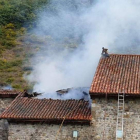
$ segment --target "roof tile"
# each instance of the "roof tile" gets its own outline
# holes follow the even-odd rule
[[[0,89],[0,97],[16,97],[19,93],[20,95],[21,91],[13,90],[8,90]]]
[[[140,66],[140,55],[128,55],[114,54],[110,54],[110,57],[103,58],[103,57],[100,59],[95,75],[91,85],[90,92],[91,95],[98,94],[118,94],[118,92],[125,92],[125,94],[136,94],[136,95],[140,94],[139,78]]]
[[[26,97],[19,97],[21,98],[16,98],[11,104],[0,116],[0,118],[15,119],[41,119],[58,120],[62,120],[64,116],[65,118],[66,116],[66,120],[85,120],[90,121],[91,119],[91,108],[89,107],[89,103],[88,101],[80,100],[60,100],[42,99],[30,99]]]

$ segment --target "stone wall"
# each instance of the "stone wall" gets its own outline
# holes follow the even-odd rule
[[[8,140],[8,122],[5,120],[0,120],[0,140]],[[10,98],[0,98],[0,114],[3,110],[4,112],[4,109],[8,107],[14,99]]]
[[[94,99],[92,103],[92,114],[93,118],[91,126],[71,125],[64,125],[58,136],[58,140],[75,140],[72,136],[72,134],[74,130],[78,131],[78,140],[115,140],[116,127],[117,115],[117,100],[113,99],[107,99],[109,100],[101,99]],[[9,126],[9,133],[8,140],[54,140],[60,125],[56,125],[38,124],[30,125],[32,124],[18,124],[10,123]],[[139,140],[140,138],[140,99],[126,99],[125,102],[124,124],[124,140]]]
[[[0,109],[8,107],[14,99],[15,98],[0,98]]]
[[[95,99],[94,101],[93,99],[92,110],[93,115],[94,113],[95,125],[94,123],[95,128],[95,132],[96,136],[94,136],[100,140],[115,140],[116,129],[117,115],[117,100],[113,99],[106,100],[104,99]],[[124,120],[124,140],[139,140],[140,138],[140,99],[126,99],[125,101]]]
[[[0,120],[0,140],[8,140],[8,122],[5,120]]]
[[[30,124],[13,124],[13,123],[9,125],[9,135],[8,140],[55,140],[57,133],[59,129],[59,125],[55,125],[39,124],[32,125]],[[73,133],[74,130],[78,131],[78,140],[92,140],[94,136],[94,128],[91,126],[72,125],[64,125],[61,130],[59,134],[58,135],[57,140],[77,140],[72,137]]]

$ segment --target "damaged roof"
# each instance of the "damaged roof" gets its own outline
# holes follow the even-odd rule
[[[65,121],[76,122],[76,121],[85,122],[90,122],[92,117],[91,116],[91,109],[88,101],[80,100],[61,100],[43,99],[35,99],[26,97],[22,97],[19,95],[4,112],[0,115],[0,119],[7,119],[18,120],[22,120],[26,121],[26,120],[30,121],[34,120],[35,121],[41,121],[41,120],[46,122],[49,121],[49,122],[56,121],[62,121],[65,116]]]
[[[91,96],[98,95],[110,94],[111,95],[116,95],[119,93],[123,93],[130,95],[140,95],[140,82],[139,78],[140,74],[140,55],[132,55],[114,54],[110,54],[109,57],[101,57],[94,77],[90,88],[90,94]]]
[[[5,97],[9,98],[12,97],[16,97],[19,93],[20,95],[21,91],[13,90],[8,90],[0,89],[0,97]]]

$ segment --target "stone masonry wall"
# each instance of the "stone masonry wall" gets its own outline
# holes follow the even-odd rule
[[[0,120],[0,140],[8,140],[8,122],[5,120]],[[7,107],[11,104],[10,103],[15,99],[7,98],[0,98],[0,113]]]
[[[72,137],[72,133],[74,130],[78,131],[78,140],[115,140],[116,127],[117,115],[117,100],[113,99],[107,99],[109,100],[103,99],[94,99],[92,102],[92,114],[93,118],[91,126],[71,125],[64,125],[58,136],[57,140],[76,140]],[[10,123],[9,126],[9,133],[8,140],[54,140],[60,125],[34,124],[35,125],[27,124],[18,124]],[[140,99],[126,99],[125,102],[124,123],[124,140],[139,140],[140,138]]]
[[[117,100],[113,99],[106,100],[104,99],[94,99],[92,105],[92,111],[95,121],[95,125],[94,123],[95,128],[95,132],[96,136],[95,137],[100,140],[115,140],[116,129],[117,115]],[[126,99],[125,101],[124,120],[124,140],[140,140],[140,99]]]
[[[8,107],[14,99],[15,98],[0,98],[0,109]]]
[[[55,140],[57,133],[57,132],[59,129],[59,125],[52,125],[42,124],[44,125],[38,124],[34,125],[28,124],[15,124],[11,123],[9,127],[9,135],[8,140]],[[94,132],[93,127],[89,126],[73,125],[64,125],[62,128],[62,129],[58,135],[57,140],[77,140],[73,138],[72,139],[72,134],[74,130],[78,131],[78,140],[92,140],[94,136]]]

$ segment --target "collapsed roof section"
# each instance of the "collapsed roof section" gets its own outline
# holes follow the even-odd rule
[[[80,100],[62,100],[42,99],[37,99],[25,97],[26,91],[23,95],[23,93],[19,94],[16,98],[6,110],[0,115],[0,119],[8,119],[9,121],[30,122],[40,122],[57,123],[61,123],[64,118],[65,118],[65,123],[79,123],[90,124],[90,122],[92,118],[91,114],[91,110],[90,105],[88,101]]]
[[[102,96],[115,96],[119,94],[117,93],[125,93],[125,95],[130,96],[140,96],[140,55],[132,55],[110,54],[109,57],[101,57],[94,77],[90,88],[90,95],[91,97]]]

